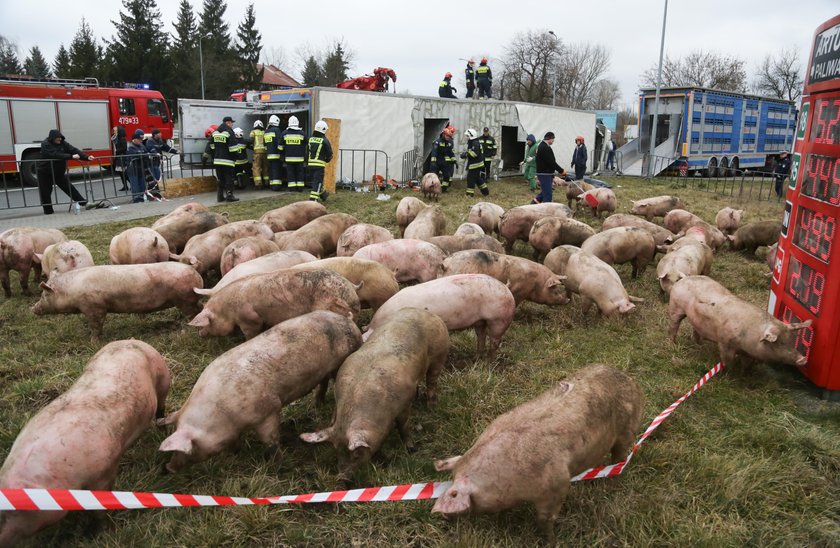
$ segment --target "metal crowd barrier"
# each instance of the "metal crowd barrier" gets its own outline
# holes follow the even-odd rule
[[[384,176],[386,180],[390,178],[388,155],[383,150],[360,149],[339,149],[339,171],[337,177],[338,183],[359,183],[371,180],[374,175]],[[384,172],[380,171],[384,168]]]

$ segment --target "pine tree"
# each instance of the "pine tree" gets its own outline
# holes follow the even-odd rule
[[[238,87],[239,71],[236,52],[234,48],[228,25],[223,18],[227,7],[225,0],[204,0],[202,10],[199,16],[198,31],[201,37],[205,81],[206,99],[227,99],[232,91]]]
[[[152,88],[164,91],[168,79],[171,75],[168,54],[168,36],[163,30],[163,24],[156,0],[123,0],[124,11],[119,12],[119,21],[112,21],[117,33],[108,42],[108,55],[113,67],[110,77],[115,80],[147,83]]]
[[[342,45],[339,41],[327,56],[323,65],[323,75],[324,79],[323,84],[329,86],[333,86],[348,79],[347,72],[349,65]]]
[[[103,56],[103,50],[102,46],[98,45],[89,25],[83,17],[76,34],[70,44],[69,50],[70,66],[69,74],[65,77],[81,79],[91,77],[100,78],[102,75],[100,69],[100,62]]]
[[[171,83],[167,97],[174,100],[180,97],[200,97],[200,72],[197,42],[197,22],[188,0],[181,0],[176,21],[173,26],[175,31],[172,37],[172,45],[169,53],[173,74],[178,77]]]
[[[229,55],[232,50],[231,46],[232,42],[228,25],[224,19],[227,6],[226,2],[215,0],[204,0],[201,14],[199,16],[199,33],[204,37],[203,42],[204,54],[212,57],[211,53],[215,53],[219,57],[224,57]]]
[[[39,48],[36,44],[31,48],[29,56],[25,61],[24,66],[24,73],[36,78],[42,79],[51,77],[51,72],[50,67]]]
[[[306,61],[301,75],[302,79],[302,83],[304,87],[310,87],[323,85],[324,78],[321,66],[318,63],[314,56],[310,56]]]
[[[236,47],[240,76],[240,85],[246,89],[261,89],[264,68],[257,68],[262,48],[261,35],[256,28],[256,21],[253,2],[248,6],[244,19],[237,29],[237,43]]]
[[[54,74],[56,78],[71,78],[71,61],[69,53],[62,43],[60,46],[52,66]]]
[[[18,75],[22,73],[23,71],[17,55],[17,46],[13,43],[2,36],[0,36],[0,74]]]

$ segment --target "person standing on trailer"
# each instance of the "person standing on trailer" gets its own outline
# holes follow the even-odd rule
[[[67,143],[63,134],[57,129],[51,129],[46,140],[41,143],[40,160],[37,165],[37,169],[39,192],[44,214],[53,214],[54,210],[52,206],[51,197],[53,185],[57,186],[82,207],[86,205],[87,201],[69,181],[66,173],[67,169],[67,161],[72,159],[89,161],[96,158],[87,154]]]
[[[476,84],[475,63],[473,59],[470,59],[467,63],[465,71],[466,87],[466,98],[473,98],[475,92]]]
[[[476,70],[476,75],[478,91],[478,99],[486,98],[488,99],[492,98],[492,72],[490,68],[487,64],[487,57],[481,59],[480,65]]]
[[[484,170],[484,179],[489,181],[491,168],[494,158],[497,152],[497,147],[495,139],[490,134],[489,127],[483,127],[483,134],[479,139],[483,152],[485,165]]]
[[[280,120],[278,116],[273,115],[269,117],[268,127],[264,134],[264,139],[266,150],[266,157],[268,165],[269,184],[270,190],[277,192],[282,189],[282,159],[280,141],[281,132],[279,128]]]
[[[449,72],[447,72],[444,77],[443,81],[439,84],[439,97],[444,98],[457,98],[455,95],[456,89],[451,86],[451,82],[452,74]]]
[[[575,172],[575,180],[583,180],[585,175],[588,156],[583,136],[578,135],[575,139],[575,148],[572,155],[571,164]]]
[[[489,189],[482,177],[484,166],[484,160],[476,129],[469,128],[465,133],[467,141],[467,150],[461,154],[462,158],[466,159],[468,172],[467,173],[467,185],[466,194],[469,198],[474,196],[474,189],[477,185],[483,196],[489,196]]]
[[[329,193],[323,189],[323,183],[326,164],[330,162],[333,157],[333,153],[330,142],[325,135],[328,129],[327,123],[323,120],[319,120],[314,127],[312,136],[307,141],[307,160],[310,176],[310,183],[311,187],[309,199],[313,201],[325,202]]]
[[[289,117],[287,129],[281,134],[278,148],[284,157],[287,171],[289,189],[295,192],[302,192],[304,187],[304,163],[306,155],[306,137],[299,124],[298,118],[293,115]]]
[[[443,192],[447,192],[449,188],[452,175],[454,174],[456,159],[452,140],[457,130],[449,124],[440,134],[439,138],[432,143],[432,149],[430,165],[431,169],[440,177],[442,190]]]
[[[213,132],[214,150],[214,156],[213,160],[218,180],[217,195],[217,202],[236,202],[240,200],[233,195],[233,184],[235,164],[234,156],[237,146],[236,140],[233,131],[233,117],[225,116],[221,125]]]
[[[253,154],[252,163],[252,174],[255,188],[261,188],[269,183],[267,158],[266,157],[265,133],[262,121],[256,120],[253,125],[253,129],[250,133],[250,138],[252,145]]]

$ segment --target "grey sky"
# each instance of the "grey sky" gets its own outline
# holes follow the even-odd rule
[[[342,37],[356,54],[351,76],[363,74],[380,65],[394,68],[398,76],[396,90],[435,96],[444,72],[451,71],[459,81],[465,64],[460,58],[484,55],[500,58],[514,34],[531,29],[553,30],[565,42],[588,41],[605,45],[611,52],[610,76],[620,82],[623,102],[634,103],[642,72],[657,62],[664,0],[580,2],[519,2],[492,0],[477,2],[414,2],[370,0],[303,2],[279,2],[275,0],[254,0],[256,13],[264,47],[283,47],[294,73],[298,73],[297,47],[307,43],[320,50],[333,38]],[[838,0],[802,0],[795,2],[780,0],[670,0],[665,46],[667,54],[675,58],[697,49],[736,55],[746,60],[750,78],[762,56],[785,47],[797,49],[804,65],[809,55],[814,28],[840,11]],[[98,40],[112,37],[122,2],[95,0],[68,0],[33,3],[0,0],[0,34],[17,43],[22,62],[32,45],[38,45],[51,62],[61,42],[68,46],[84,15]],[[233,31],[242,20],[248,1],[228,0],[227,19]],[[178,6],[177,0],[158,0],[166,30],[171,32]],[[190,0],[196,12],[201,9],[202,0]]]

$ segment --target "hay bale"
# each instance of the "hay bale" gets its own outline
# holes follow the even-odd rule
[[[164,194],[167,198],[195,195],[201,193],[212,192],[217,189],[217,181],[215,177],[211,176],[197,176],[195,177],[190,177],[167,179],[165,183]]]

